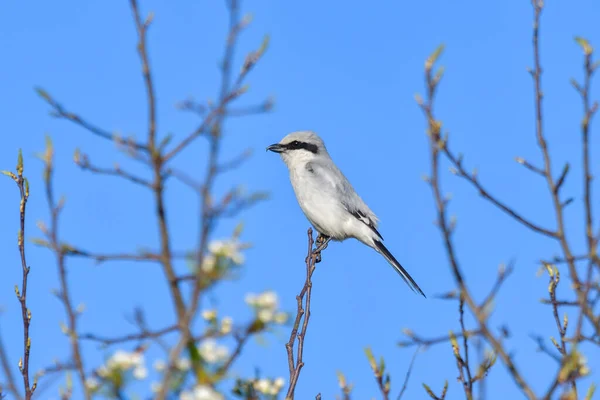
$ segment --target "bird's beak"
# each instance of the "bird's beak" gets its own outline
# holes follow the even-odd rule
[[[278,143],[270,145],[266,149],[266,151],[271,151],[276,153],[280,153],[284,151],[285,151],[285,147],[282,145]]]

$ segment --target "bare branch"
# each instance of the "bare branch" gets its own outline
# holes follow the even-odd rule
[[[502,285],[506,280],[510,276],[514,270],[514,263],[510,262],[508,266],[504,268],[504,265],[501,265],[498,271],[498,276],[496,282],[487,296],[480,307],[482,309],[486,309],[494,300]]]
[[[24,167],[22,153],[19,149],[18,159],[16,169],[16,174],[3,171],[4,174],[12,178],[16,183],[20,193],[20,204],[19,208],[20,224],[20,228],[18,232],[18,248],[21,260],[22,280],[21,289],[15,284],[15,293],[20,304],[23,327],[23,356],[20,358],[18,366],[22,376],[25,395],[25,400],[30,400],[37,387],[37,380],[30,384],[29,367],[30,349],[31,351],[30,323],[32,316],[31,310],[27,307],[27,297],[28,279],[30,268],[27,264],[26,257],[24,236],[25,234],[25,226],[26,208],[29,195],[29,184],[27,179],[23,174]],[[7,373],[11,386],[11,374]],[[5,360],[6,354],[2,354],[3,361]]]
[[[321,251],[327,247],[329,239],[317,238],[317,248],[313,251],[313,233],[312,228],[308,228],[308,252],[305,260],[306,266],[306,278],[302,289],[296,298],[297,302],[297,311],[293,326],[289,340],[286,344],[286,348],[288,359],[288,365],[290,380],[286,396],[286,400],[293,400],[296,386],[302,369],[304,365],[303,358],[304,341],[305,339],[311,312],[310,308],[312,288],[312,275],[315,270],[317,261],[320,257]],[[296,356],[294,361],[294,343],[297,337],[298,342]],[[304,317],[301,329],[299,333],[300,323],[303,317]],[[305,296],[306,296],[305,304],[303,304]]]
[[[144,80],[146,90],[148,107],[148,148],[153,158],[156,156],[156,104],[154,91],[154,87],[151,70],[148,58],[148,51],[146,45],[146,35],[152,21],[153,15],[151,12],[146,19],[142,21],[138,8],[137,0],[130,0],[130,4],[134,17],[138,38],[138,42],[137,46],[142,65],[142,73]]]
[[[438,337],[432,338],[423,338],[414,334],[414,332],[405,329],[403,332],[410,340],[406,340],[397,342],[398,347],[410,347],[414,346],[423,347],[427,347],[438,344],[445,343],[450,341],[450,335],[446,335]],[[460,338],[464,336],[469,338],[481,335],[481,330],[466,330],[463,332],[455,333],[455,337]]]
[[[11,394],[14,399],[18,400],[22,400],[23,398],[17,387],[17,382],[13,373],[13,369],[10,364],[10,363],[6,349],[2,340],[2,336],[0,334],[0,361],[6,382],[4,384],[4,388]]]
[[[516,161],[531,171],[545,178],[544,171],[528,162],[528,161],[520,157],[516,157]]]
[[[93,253],[77,248],[71,247],[73,246],[63,244],[62,247],[66,256],[89,258],[96,261],[98,263],[113,261],[121,261],[160,262],[162,257],[158,254],[143,251],[138,254],[128,253],[107,254],[101,253]]]
[[[60,243],[58,233],[59,216],[62,208],[62,204],[56,204],[53,189],[53,147],[50,138],[47,138],[46,150],[44,156],[44,175],[46,198],[50,213],[50,225],[48,231],[49,246],[55,256],[58,271],[60,286],[58,297],[62,303],[67,317],[67,326],[64,328],[70,342],[73,360],[85,399],[91,400],[91,393],[85,383],[86,379],[82,353],[77,331],[78,313],[74,307],[70,292],[70,286],[67,278],[66,255],[67,251]]]
[[[94,173],[101,175],[114,176],[120,177],[131,182],[152,189],[152,184],[148,181],[123,170],[116,162],[112,168],[108,168],[98,167],[91,164],[87,155],[85,154],[80,154],[76,151],[74,158],[75,163],[83,170],[87,170]]]
[[[80,339],[84,340],[88,340],[98,342],[106,346],[128,342],[133,341],[139,341],[158,338],[167,334],[178,330],[178,325],[173,325],[166,328],[160,330],[154,331],[143,330],[142,332],[118,337],[104,337],[89,333],[80,335]]]
[[[418,353],[421,349],[417,348],[413,354],[407,372],[406,372],[402,388],[397,398],[397,400],[401,400],[407,388],[408,382],[414,366],[415,361],[417,357]]]
[[[53,108],[53,115],[56,117],[65,119],[71,121],[96,136],[103,138],[112,142],[115,141],[115,134],[111,133],[96,126],[90,123],[86,120],[78,115],[66,110],[57,102],[44,90],[37,87],[36,92]],[[148,148],[146,145],[131,140],[127,143],[137,150],[147,152]]]
[[[556,237],[556,232],[550,230],[532,222],[521,214],[517,213],[514,209],[508,206],[490,193],[484,187],[480,182],[476,174],[470,173],[464,168],[462,161],[462,157],[458,157],[450,150],[447,142],[443,142],[444,145],[442,150],[448,159],[453,165],[455,169],[455,174],[463,178],[476,188],[480,195],[482,196],[511,217],[535,232],[551,237]]]
[[[487,326],[486,315],[476,304],[465,284],[462,271],[459,266],[451,236],[451,227],[447,217],[447,203],[442,195],[440,186],[439,159],[440,151],[444,151],[456,167],[460,169],[462,175],[474,185],[479,188],[481,193],[491,201],[521,222],[535,230],[544,232],[545,230],[530,223],[487,194],[476,179],[472,175],[467,175],[462,166],[447,149],[447,140],[441,138],[441,131],[442,123],[435,118],[433,107],[433,103],[437,86],[441,78],[441,70],[433,74],[432,69],[443,48],[439,47],[436,51],[427,61],[425,67],[425,75],[427,91],[427,100],[417,99],[428,121],[428,133],[430,145],[431,165],[431,175],[429,179],[437,209],[437,224],[441,231],[446,251],[452,272],[460,291],[461,297],[474,315],[479,325],[482,334],[500,357],[514,380],[525,396],[531,400],[536,399],[536,395],[524,379],[522,374],[517,368],[511,356],[504,348],[501,342],[495,337]],[[552,237],[552,232],[546,231]]]

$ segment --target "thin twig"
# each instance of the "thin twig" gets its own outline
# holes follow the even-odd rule
[[[19,150],[18,159],[16,169],[16,174],[5,171],[2,173],[12,178],[17,185],[20,193],[20,204],[19,208],[20,224],[18,234],[18,248],[21,260],[22,280],[21,289],[15,284],[15,292],[21,308],[21,315],[23,326],[23,354],[19,361],[18,366],[22,376],[25,399],[30,400],[37,386],[37,380],[30,386],[29,364],[31,345],[30,330],[31,312],[27,305],[27,297],[28,279],[30,268],[27,264],[24,239],[25,231],[25,226],[26,208],[29,195],[29,184],[27,179],[23,175],[24,166],[21,150]],[[5,355],[1,358],[5,359]]]
[[[116,135],[96,126],[80,116],[64,109],[62,105],[55,100],[45,91],[43,89],[37,88],[38,93],[53,109],[53,115],[56,117],[65,119],[71,121],[94,135],[113,142],[116,140]],[[144,144],[137,142],[132,139],[127,139],[127,145],[135,149],[135,150],[147,152],[148,150],[148,146]]]
[[[473,379],[470,366],[469,359],[469,350],[468,346],[469,340],[468,335],[465,334],[466,330],[464,320],[464,300],[461,295],[459,302],[459,320],[461,328],[461,332],[463,332],[463,343],[464,357],[461,357],[461,361],[460,370],[464,369],[466,375],[463,379],[463,386],[467,399],[473,399]],[[461,375],[462,377],[462,370]]]
[[[499,269],[497,280],[491,290],[482,303],[480,307],[482,309],[486,309],[495,299],[502,285],[506,280],[512,273],[514,269],[514,263],[511,262],[507,267],[501,266]]]
[[[593,60],[593,52],[592,47],[588,45],[583,47],[585,57],[584,62],[584,79],[583,86],[575,85],[580,95],[582,102],[584,114],[581,125],[582,135],[583,168],[584,188],[585,230],[587,242],[587,251],[589,259],[586,275],[586,283],[592,282],[594,263],[600,266],[597,249],[597,239],[594,235],[591,184],[592,178],[590,162],[590,149],[589,140],[590,126],[593,118],[598,108],[598,103],[591,104],[590,96],[592,77],[597,67]],[[580,312],[577,322],[574,336],[579,339],[582,335],[584,312]],[[587,284],[581,297],[587,301],[590,291],[591,286]]]
[[[126,335],[118,337],[104,337],[89,333],[80,335],[80,339],[84,340],[88,340],[92,341],[99,342],[106,346],[123,343],[131,341],[138,341],[158,338],[167,334],[178,330],[178,325],[173,325],[156,331],[149,331],[145,330],[139,333],[131,334]]]
[[[140,252],[139,254],[129,253],[119,253],[113,254],[95,253],[69,246],[65,247],[65,256],[80,257],[92,259],[98,263],[117,261],[121,261],[160,262],[162,257],[158,254],[147,252]]]
[[[441,192],[439,172],[439,159],[440,152],[447,148],[447,140],[441,138],[441,122],[434,117],[433,103],[437,86],[441,77],[440,73],[433,74],[432,69],[435,60],[441,51],[440,48],[432,58],[428,59],[425,69],[425,77],[427,89],[427,99],[425,103],[421,98],[419,102],[428,122],[428,133],[430,145],[431,165],[431,175],[429,179],[437,209],[437,224],[441,231],[447,255],[453,275],[458,286],[462,297],[478,322],[482,334],[500,357],[517,385],[526,396],[532,400],[537,398],[534,392],[524,379],[522,374],[515,365],[511,356],[504,348],[501,342],[492,333],[487,325],[486,316],[475,302],[465,284],[462,272],[458,263],[454,246],[452,240],[452,228],[447,217],[447,202]],[[552,233],[530,223],[488,195],[483,195],[518,220],[533,229],[552,235]],[[475,178],[466,178],[482,191],[486,193]],[[462,168],[462,164],[454,162],[456,166]],[[470,176],[465,173],[465,177]]]
[[[225,375],[229,370],[232,365],[235,361],[240,356],[242,351],[248,340],[252,334],[252,328],[250,325],[242,335],[236,337],[236,346],[234,350],[223,364],[217,371],[216,376],[220,377]]]
[[[402,388],[397,398],[397,400],[401,400],[407,388],[408,382],[414,366],[415,361],[419,352],[422,349],[418,348],[417,348],[413,354],[407,372],[406,372]]]
[[[10,364],[6,350],[0,334],[0,362],[4,375],[5,382],[4,386],[11,395],[15,400],[22,400],[23,398],[17,387],[16,381],[15,377],[13,373],[13,369]]]
[[[520,214],[490,193],[478,179],[477,174],[468,172],[463,165],[462,157],[456,155],[451,151],[447,142],[445,142],[442,150],[448,159],[453,165],[455,169],[455,174],[462,178],[463,178],[476,188],[480,195],[489,201],[508,215],[525,226],[534,231],[550,237],[556,237],[556,232],[543,227],[529,220],[521,214]]]
[[[60,290],[58,296],[63,305],[67,318],[66,334],[68,335],[71,346],[72,355],[85,400],[91,400],[91,393],[89,389],[85,384],[86,378],[81,348],[77,331],[78,313],[73,305],[70,290],[70,286],[67,275],[65,248],[60,242],[58,234],[59,218],[62,208],[62,204],[55,202],[53,187],[53,148],[50,140],[48,137],[44,159],[44,174],[46,198],[50,213],[50,226],[48,232],[48,236],[50,247],[55,256],[57,265],[60,285]]]
[[[99,167],[92,164],[89,160],[88,156],[84,154],[79,156],[76,155],[75,159],[75,163],[83,170],[87,170],[93,173],[100,175],[113,176],[120,177],[131,182],[144,187],[152,189],[152,183],[144,179],[136,176],[124,170],[116,163],[113,168],[109,168]]]
[[[300,292],[296,297],[297,305],[297,311],[293,326],[289,340],[286,344],[286,348],[288,360],[288,365],[290,380],[286,396],[286,400],[294,400],[295,390],[302,369],[304,365],[303,356],[304,343],[305,339],[311,312],[310,306],[311,302],[312,284],[312,275],[315,271],[317,258],[320,254],[327,246],[329,240],[325,240],[318,248],[313,251],[313,232],[311,227],[307,231],[308,237],[308,252],[305,260],[306,266],[306,278],[303,287]],[[294,343],[297,338],[298,342],[295,361],[294,359]],[[302,326],[300,329],[300,322],[304,316]],[[305,305],[303,303],[306,295]]]
[[[201,202],[200,209],[201,214],[197,253],[197,274],[201,274],[205,251],[216,220],[221,214],[215,213],[212,200],[212,189],[218,172],[220,149],[223,132],[223,124],[227,106],[230,102],[243,94],[246,90],[242,85],[243,81],[265,50],[265,44],[257,51],[249,54],[237,78],[232,81],[234,55],[238,36],[247,21],[239,18],[240,9],[238,0],[227,1],[229,16],[229,33],[227,38],[223,60],[221,83],[218,104],[209,114],[195,131],[184,139],[170,151],[160,157],[161,165],[165,164],[179,153],[198,137],[202,134],[208,133],[209,145],[209,153],[205,177],[202,185],[193,185],[199,189]],[[165,398],[167,388],[175,367],[175,362],[184,348],[193,341],[193,336],[188,327],[182,334],[178,342],[172,349],[169,355],[169,364],[163,376],[163,383],[156,398],[161,400]],[[205,288],[202,279],[195,279],[192,288],[188,307],[178,319],[181,328],[191,326],[200,304],[201,293]],[[173,279],[173,285],[177,286],[179,279]],[[194,365],[194,370],[201,367]],[[156,179],[158,182],[158,170]]]
[[[405,331],[404,334],[410,338],[410,340],[396,342],[399,347],[410,347],[414,346],[423,347],[427,347],[438,344],[449,342],[451,337],[450,335],[446,335],[438,337],[426,339],[416,335],[411,331]],[[463,332],[454,333],[455,338],[461,338],[466,335],[468,338],[475,337],[481,335],[481,330],[467,330]]]

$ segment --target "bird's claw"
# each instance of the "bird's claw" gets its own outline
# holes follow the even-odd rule
[[[315,263],[320,263],[321,261],[321,250],[324,250],[319,248],[328,241],[329,237],[321,234],[319,233],[316,239],[316,249],[320,249],[319,251],[315,253]]]

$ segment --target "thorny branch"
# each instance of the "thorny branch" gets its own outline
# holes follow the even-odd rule
[[[312,276],[314,272],[322,251],[327,247],[330,238],[324,239],[319,236],[317,239],[317,248],[313,250],[313,233],[312,228],[308,228],[308,249],[305,261],[306,267],[306,276],[304,284],[300,292],[296,297],[297,305],[297,311],[290,337],[286,345],[289,374],[290,380],[286,396],[286,400],[293,400],[297,383],[302,369],[304,365],[303,357],[304,343],[311,313]],[[298,340],[295,360],[294,357],[294,341]],[[302,320],[302,328],[299,327]]]

